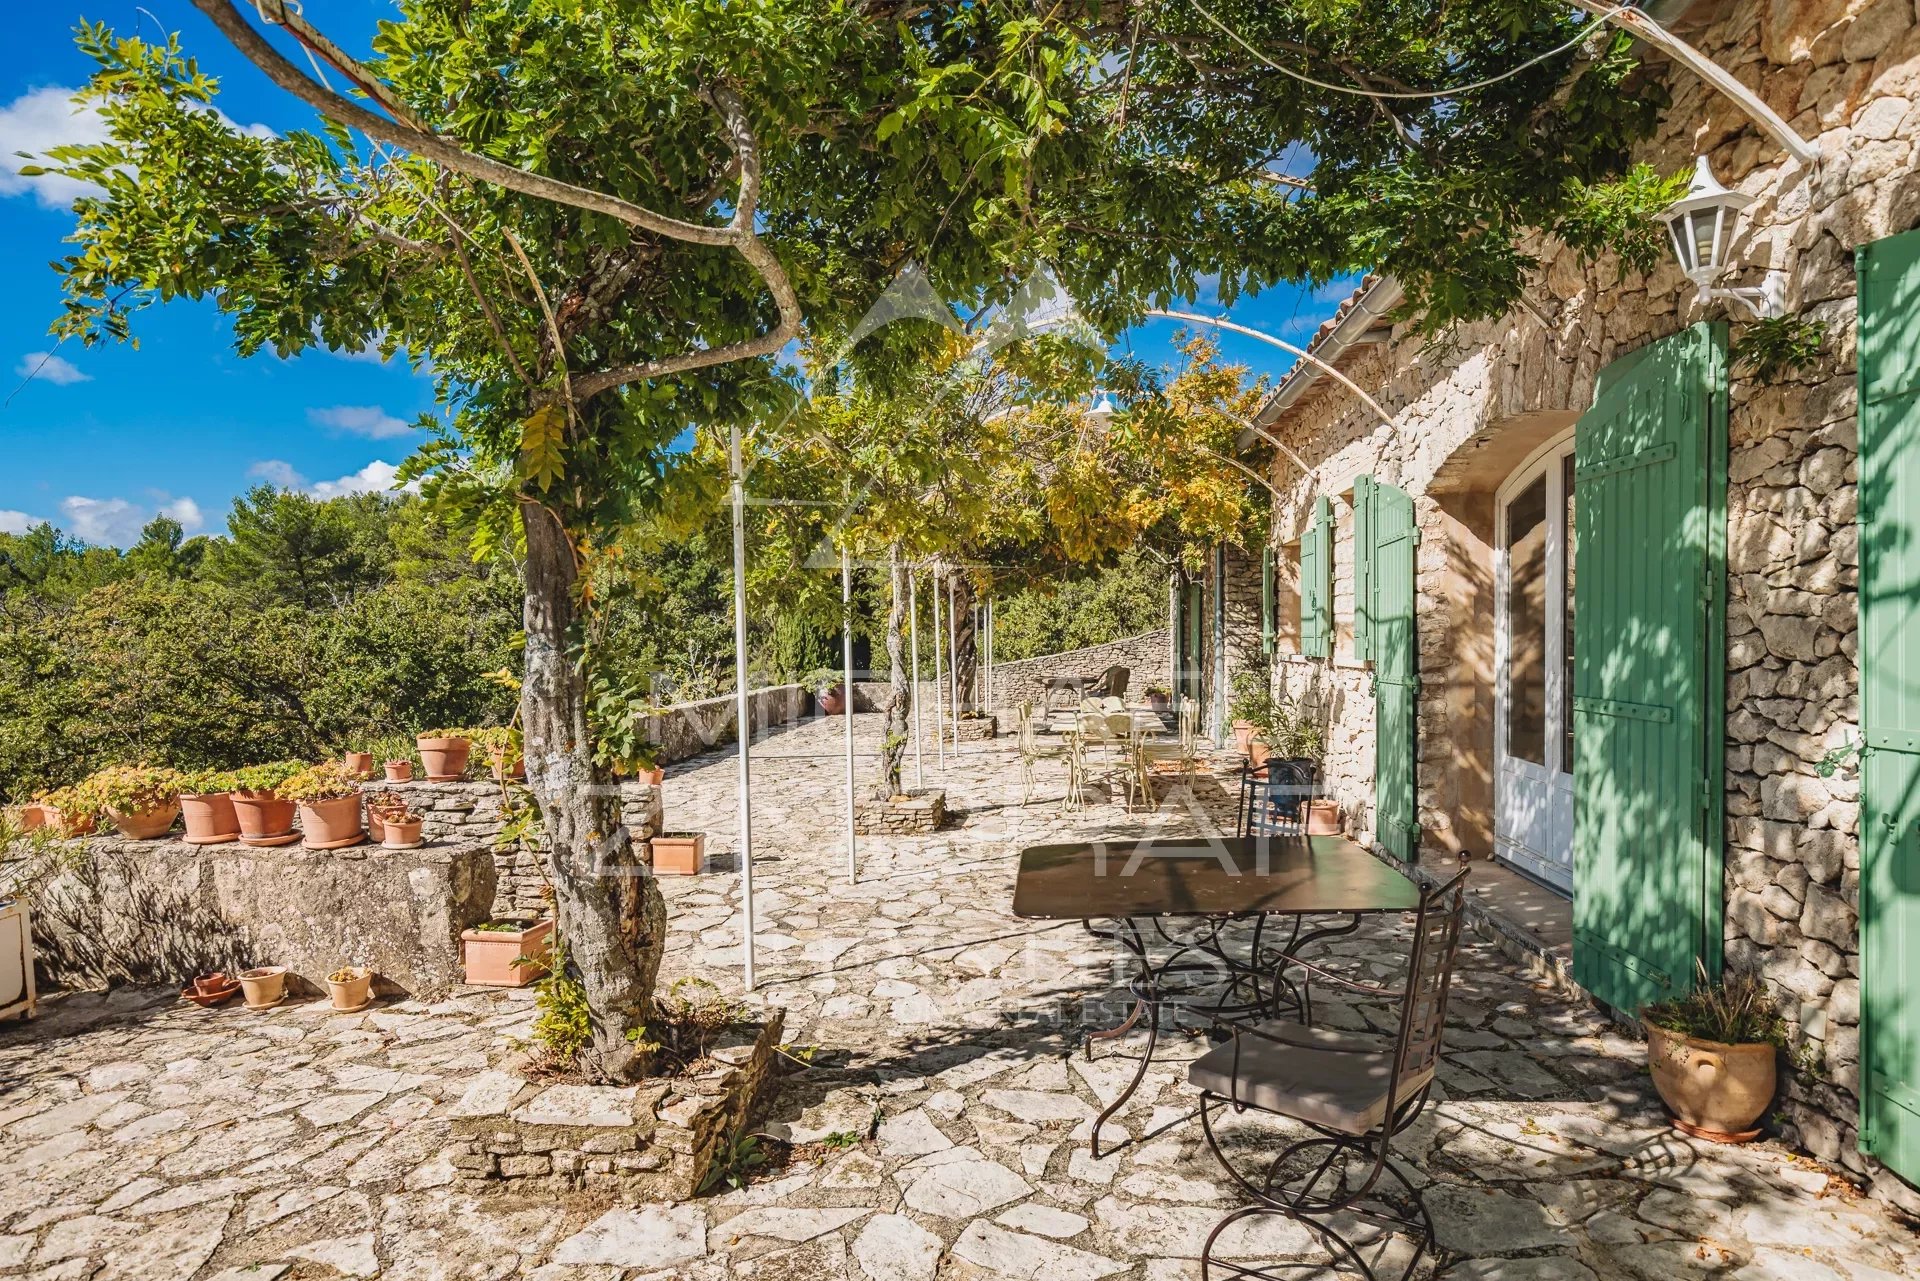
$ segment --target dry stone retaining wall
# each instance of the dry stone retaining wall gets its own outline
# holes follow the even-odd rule
[[[1163,628],[1147,633],[1081,649],[1007,662],[996,662],[993,668],[994,703],[1001,708],[1016,708],[1028,700],[1038,705],[1044,700],[1046,677],[1079,674],[1095,680],[1110,666],[1119,665],[1129,668],[1128,701],[1138,701],[1147,685],[1166,685],[1169,670],[1168,631]]]

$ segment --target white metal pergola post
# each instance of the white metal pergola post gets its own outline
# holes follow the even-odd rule
[[[743,917],[743,984],[749,992],[756,987],[751,833],[750,772],[751,715],[747,667],[746,624],[744,486],[739,425],[735,422],[730,432],[730,466],[733,554],[733,591],[738,759],[738,853]]]
[[[845,696],[843,712],[845,719],[845,785],[847,872],[850,884],[857,881],[855,805],[855,765],[853,648],[851,628],[851,554],[843,548],[841,556],[843,583],[843,673]]]
[[[949,709],[954,753],[957,758],[960,753],[959,722],[960,717],[958,672],[957,667],[957,641],[956,596],[952,573],[948,574],[946,588],[947,600]]]
[[[932,609],[932,626],[935,650],[933,675],[936,740],[939,768],[944,773],[946,766],[945,733],[942,715],[943,689],[941,672],[942,656],[942,635],[940,597],[940,577],[937,569],[930,577]]]
[[[909,591],[909,620],[912,681],[912,730],[914,741],[915,785],[917,790],[924,788],[924,772],[919,668],[918,664],[916,570],[909,564],[907,576]]]

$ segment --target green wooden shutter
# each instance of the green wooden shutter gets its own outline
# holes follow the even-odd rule
[[[1331,654],[1331,506],[1328,498],[1316,497],[1312,522],[1302,537],[1301,549],[1300,618],[1301,653],[1309,657],[1326,658]]]
[[[1861,963],[1861,1147],[1910,1180],[1920,1180],[1920,232],[1908,232],[1858,249],[1860,454],[1860,655],[1865,746],[1859,894]]]
[[[1599,374],[1594,404],[1576,427],[1574,950],[1574,977],[1594,995],[1624,1013],[1691,989],[1697,962],[1717,974],[1721,955],[1725,624],[1726,375],[1724,326],[1701,324],[1617,360]]]
[[[1415,622],[1418,531],[1412,497],[1397,487],[1364,478],[1365,503],[1356,502],[1356,622],[1356,648],[1372,660],[1375,703],[1375,778],[1374,827],[1377,841],[1389,853],[1407,862],[1416,859],[1420,842],[1416,792],[1418,665]],[[1364,650],[1360,641],[1362,619],[1366,619]]]
[[[1354,658],[1362,663],[1372,660],[1372,617],[1371,581],[1373,565],[1376,493],[1379,487],[1369,475],[1356,478],[1353,507],[1354,515],[1354,577],[1353,612]]]

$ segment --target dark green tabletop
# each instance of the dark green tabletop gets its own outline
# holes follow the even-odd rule
[[[1283,914],[1392,912],[1416,909],[1420,893],[1412,880],[1353,842],[1337,836],[1260,836],[1256,837],[1173,838],[1039,845],[1022,851],[1013,904],[1015,916],[1032,919],[1098,919],[1229,915],[1258,912]]]

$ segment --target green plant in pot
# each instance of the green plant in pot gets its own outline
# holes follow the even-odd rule
[[[1164,711],[1169,709],[1171,705],[1171,691],[1166,685],[1148,685],[1143,692],[1148,707],[1157,711]]]
[[[124,838],[144,840],[160,838],[172,827],[180,812],[179,798],[184,778],[177,770],[140,764],[110,766],[95,772],[75,788],[77,801],[86,813],[109,819]]]
[[[295,802],[299,812],[304,845],[311,849],[336,849],[357,844],[366,838],[361,819],[361,783],[343,763],[330,762],[310,767],[286,780],[277,790],[279,797]]]
[[[1234,735],[1236,749],[1257,767],[1272,751],[1270,735],[1275,720],[1276,704],[1269,678],[1263,673],[1245,670],[1233,678],[1228,713]]]
[[[239,840],[241,832],[232,794],[237,787],[234,771],[203,770],[183,776],[179,800],[186,832],[184,839],[188,844],[205,845],[230,843]]]
[[[818,668],[807,673],[800,682],[815,698],[822,714],[829,716],[840,715],[847,711],[849,699],[843,672],[834,669]]]
[[[1713,983],[1700,966],[1695,990],[1687,995],[1645,1006],[1641,1016],[1648,1038],[1649,1067],[1658,1093],[1676,1119],[1676,1126],[1690,1135],[1720,1142],[1743,1142],[1759,1135],[1754,1125],[1770,1106],[1777,1084],[1777,1058],[1786,1041],[1786,1026],[1770,993],[1756,975],[1741,973]]]
[[[293,801],[280,796],[277,789],[309,767],[304,761],[283,760],[243,767],[231,773],[231,796],[238,824],[241,842],[250,846],[264,847],[288,844],[299,838],[293,827],[295,808]]]
[[[465,775],[472,746],[471,731],[460,728],[423,730],[416,738],[416,746],[428,781],[457,781]]]
[[[524,779],[525,773],[521,735],[519,729],[510,725],[479,728],[465,731],[471,743],[482,750],[487,757],[492,774],[498,782],[508,778]]]

